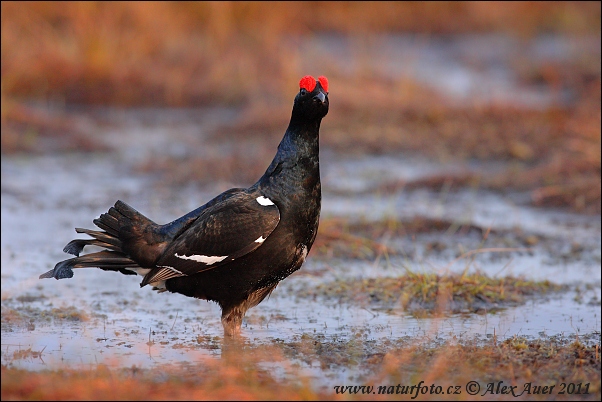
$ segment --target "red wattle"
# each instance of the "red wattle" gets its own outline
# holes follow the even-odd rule
[[[300,89],[305,89],[309,92],[313,91],[316,85],[316,81],[314,77],[307,75],[302,78],[299,83]]]
[[[324,76],[320,76],[318,79],[321,85],[325,92],[328,92],[328,81],[326,77]]]

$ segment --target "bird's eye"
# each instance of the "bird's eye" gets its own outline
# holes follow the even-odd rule
[[[302,96],[306,95],[307,91],[306,89],[302,88],[301,88],[300,92]]]

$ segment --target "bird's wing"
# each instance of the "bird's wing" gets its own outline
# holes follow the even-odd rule
[[[210,208],[219,203],[223,202],[227,199],[242,192],[245,192],[245,189],[239,188],[234,188],[225,191],[204,205],[173,221],[167,224],[160,226],[158,230],[158,236],[172,240],[176,238],[190,227],[206,209]]]
[[[192,225],[173,240],[151,271],[143,279],[141,286],[158,281],[184,276],[188,276],[223,265],[249,253],[260,247],[277,226],[280,219],[279,209],[272,201],[256,192],[252,193],[241,191],[220,202],[216,203],[203,211]]]

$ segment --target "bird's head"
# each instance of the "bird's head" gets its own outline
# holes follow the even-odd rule
[[[300,89],[294,100],[293,115],[297,115],[305,119],[322,119],[328,112],[329,107],[328,92],[328,81],[326,77],[320,76],[317,81],[314,77],[308,75],[302,78],[299,83]]]

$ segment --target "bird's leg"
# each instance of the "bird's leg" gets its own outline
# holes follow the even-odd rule
[[[270,286],[258,289],[250,293],[247,298],[234,305],[226,306],[222,306],[222,317],[221,319],[224,329],[225,336],[229,336],[232,337],[240,335],[242,322],[244,316],[249,309],[256,306],[268,296],[269,296],[278,284],[275,284]]]
[[[242,320],[246,311],[241,308],[243,306],[237,306],[228,311],[224,309],[221,320],[224,328],[224,335],[227,337],[236,337],[240,335],[241,330]]]

